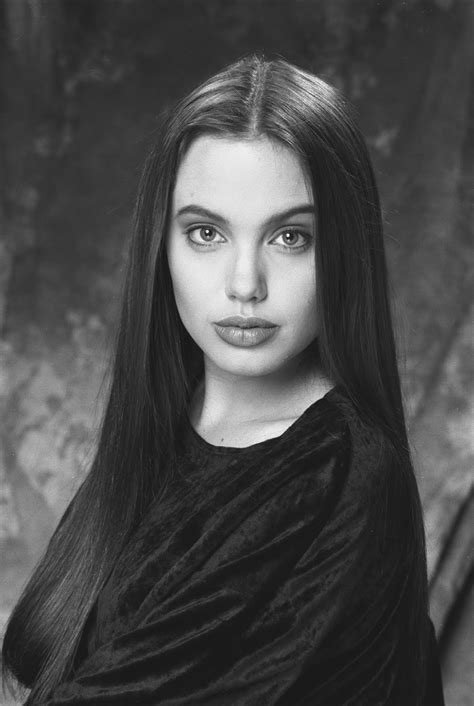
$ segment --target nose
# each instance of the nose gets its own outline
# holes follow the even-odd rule
[[[256,252],[247,249],[237,253],[233,253],[233,257],[228,270],[226,285],[226,295],[231,299],[236,299],[240,301],[259,301],[263,299],[267,296],[267,290],[266,277],[263,264]]]

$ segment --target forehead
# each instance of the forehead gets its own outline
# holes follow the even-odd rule
[[[244,205],[247,210],[266,212],[274,207],[280,211],[301,203],[313,203],[310,181],[298,155],[283,144],[265,137],[250,140],[235,138],[224,138],[206,135],[196,138],[191,144],[184,156],[179,167],[173,197],[174,211],[192,203],[222,211],[231,211]]]

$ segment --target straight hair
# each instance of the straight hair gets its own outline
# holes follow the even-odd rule
[[[164,117],[156,145],[147,159],[139,188],[109,392],[95,458],[87,476],[70,503],[8,621],[3,649],[4,673],[30,689],[33,702],[43,700],[72,670],[86,620],[127,539],[137,526],[151,500],[161,496],[172,475],[176,457],[176,437],[196,382],[203,373],[202,353],[182,325],[174,299],[165,246],[171,198],[180,162],[191,142],[202,133],[248,140],[266,137],[287,146],[298,155],[309,176],[317,205],[316,263],[320,324],[317,345],[323,370],[346,393],[364,420],[380,431],[382,459],[409,492],[410,507],[405,508],[407,532],[413,539],[406,559],[410,583],[405,587],[408,621],[406,626],[413,648],[410,665],[413,683],[420,685],[416,703],[422,698],[426,634],[427,594],[425,542],[422,511],[410,458],[391,318],[379,196],[367,147],[348,103],[340,93],[319,78],[281,59],[270,60],[251,54],[224,69],[186,96]]]

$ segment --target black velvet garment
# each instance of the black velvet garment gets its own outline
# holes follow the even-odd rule
[[[181,437],[179,470],[163,497],[154,502],[127,545],[99,597],[85,630],[73,673],[49,696],[48,705],[127,704],[242,706],[374,706],[383,705],[410,706],[413,681],[410,670],[411,649],[406,630],[412,552],[406,522],[411,485],[381,463],[379,435],[362,423],[343,393],[336,388],[309,407],[282,435],[244,448],[218,447],[203,440],[187,421]],[[429,621],[431,643],[427,669],[428,690],[423,703],[427,706],[442,706],[443,698],[435,637]]]

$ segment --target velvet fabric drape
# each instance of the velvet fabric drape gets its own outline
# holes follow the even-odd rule
[[[407,621],[413,537],[408,533],[409,483],[381,463],[379,434],[363,424],[342,392],[336,388],[308,408],[299,419],[280,436],[244,448],[216,447],[204,441],[186,420],[181,433],[179,465],[165,496],[152,503],[108,580],[87,623],[75,665],[67,680],[50,695],[48,706],[99,704],[213,705],[218,706],[389,705],[410,706],[417,687],[411,671]],[[435,636],[429,622],[430,635],[425,706],[442,706],[443,698]]]

